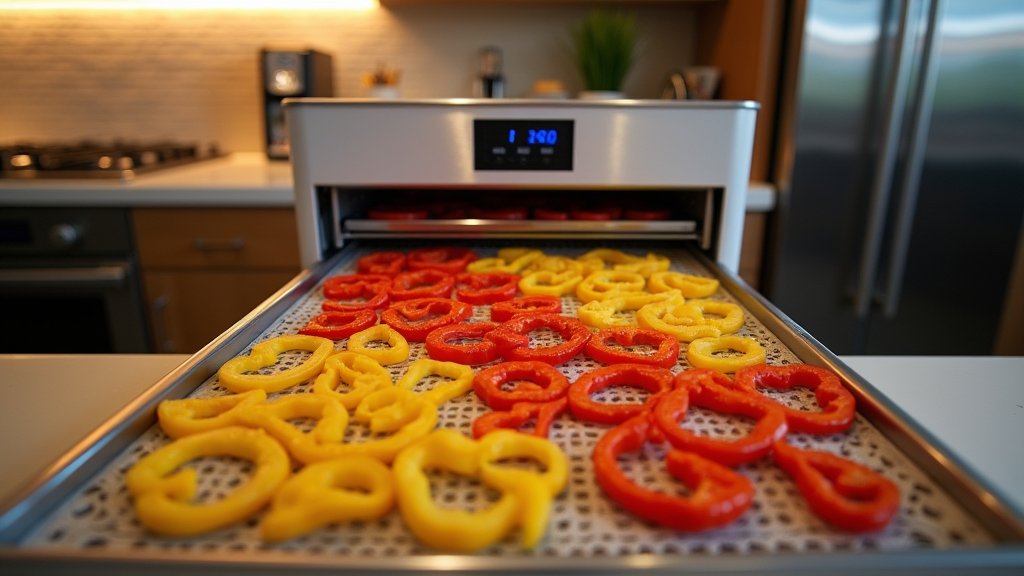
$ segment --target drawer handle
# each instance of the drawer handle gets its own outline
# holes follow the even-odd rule
[[[246,243],[244,238],[219,239],[203,238],[202,237],[194,239],[194,247],[198,250],[204,252],[238,252],[244,249]]]

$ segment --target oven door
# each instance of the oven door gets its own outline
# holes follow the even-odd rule
[[[0,353],[142,353],[150,351],[137,273],[132,262],[125,260],[90,260],[85,262],[20,262],[14,266],[0,269],[0,301],[3,305],[0,315]]]

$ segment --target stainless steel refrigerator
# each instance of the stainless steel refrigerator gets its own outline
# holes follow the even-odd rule
[[[779,188],[778,208],[770,237],[765,293],[779,308],[837,354],[976,355],[1018,349],[1006,336],[1019,322],[1011,317],[1024,293],[1019,257],[1024,206],[1024,3],[1019,0],[810,0],[793,2],[788,15],[774,179]]]

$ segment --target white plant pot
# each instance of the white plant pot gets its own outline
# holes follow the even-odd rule
[[[624,93],[620,91],[583,91],[578,94],[578,98],[584,100],[615,100],[624,98]]]
[[[368,96],[372,98],[387,99],[394,99],[399,97],[399,92],[396,86],[375,86],[370,88]]]

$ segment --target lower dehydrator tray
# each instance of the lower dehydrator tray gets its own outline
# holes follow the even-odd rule
[[[549,438],[567,454],[570,476],[566,489],[555,499],[546,536],[534,550],[521,550],[516,534],[474,555],[449,557],[424,546],[406,529],[396,509],[379,521],[335,525],[283,543],[267,544],[259,538],[259,515],[237,525],[195,538],[171,538],[149,535],[136,519],[124,480],[125,471],[144,455],[170,442],[157,425],[151,411],[124,415],[124,420],[148,418],[148,425],[128,446],[73,490],[53,512],[38,515],[8,551],[14,560],[46,562],[55,558],[118,562],[145,561],[149,567],[192,565],[215,571],[229,567],[349,570],[356,571],[461,569],[494,570],[616,571],[660,567],[674,571],[702,570],[756,572],[835,567],[906,565],[945,569],[962,563],[1000,569],[1024,560],[1018,539],[988,525],[962,501],[978,497],[974,494],[952,496],[920,465],[860,412],[849,432],[823,437],[791,433],[786,439],[797,446],[835,452],[874,469],[900,486],[901,509],[889,526],[877,534],[853,535],[829,527],[810,512],[790,479],[768,458],[738,469],[754,482],[756,493],[752,509],[729,526],[704,533],[683,533],[649,524],[618,508],[594,482],[590,452],[606,426],[576,422],[566,413],[554,423]],[[249,327],[262,322],[267,326],[255,339],[235,344],[237,351],[206,352],[207,372],[214,374],[193,390],[183,390],[180,382],[160,382],[165,397],[210,397],[229,393],[217,383],[216,372],[223,359],[248,353],[254,343],[279,335],[295,333],[321,309],[323,278],[354,271],[356,258],[375,250],[374,246],[348,248],[304,281],[304,290],[283,295],[290,305],[280,314],[249,317]],[[740,334],[757,339],[765,349],[768,364],[816,363],[813,358],[800,357],[751,310],[751,297],[741,284],[727,281],[712,298],[741,303],[747,316]],[[200,471],[200,501],[215,499],[243,481],[251,470],[247,464],[224,458],[207,458],[191,463]],[[471,480],[439,473],[431,479],[435,497],[448,505],[478,510],[494,501],[495,495]],[[674,483],[661,464],[662,448],[649,445],[643,454],[621,462],[631,476],[650,486],[672,491]],[[473,420],[489,409],[471,392],[440,406],[438,426],[468,431]],[[753,425],[745,419],[691,408],[685,426],[715,434],[742,435]],[[654,250],[672,259],[672,270],[720,278],[722,273],[689,249]],[[571,380],[598,364],[582,354],[559,368]],[[387,367],[396,381],[411,361],[427,356],[422,344],[412,343],[408,361]],[[603,401],[635,401],[643,395],[633,389],[603,391]],[[781,396],[790,406],[814,406],[813,391]],[[586,249],[570,246],[537,245],[548,254],[578,255]],[[304,353],[288,353],[269,372],[300,362]],[[347,442],[369,437],[369,433],[350,423]],[[580,301],[563,296],[563,314],[573,316]],[[471,321],[489,319],[488,306],[476,306]],[[309,382],[274,395],[309,392]],[[497,248],[476,246],[480,256],[492,256]],[[683,353],[673,372],[689,367]]]

